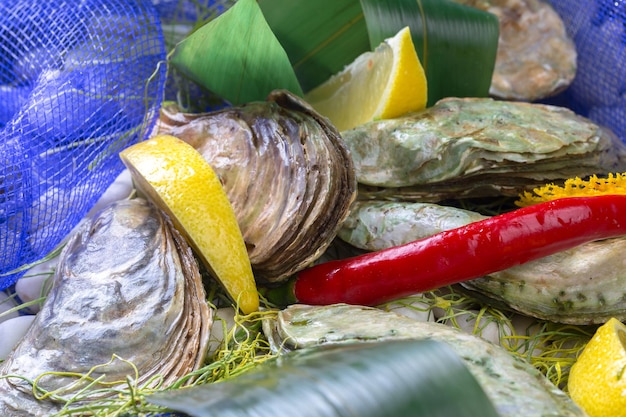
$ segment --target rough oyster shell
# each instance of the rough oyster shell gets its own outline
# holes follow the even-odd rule
[[[474,280],[462,283],[462,287],[471,291],[474,296],[492,304],[500,303],[507,307],[531,316],[556,322],[580,325],[601,324],[614,317],[622,321],[626,320],[626,262],[624,255],[626,251],[626,237],[592,242]]]
[[[591,242],[548,256],[459,284],[457,287],[489,305],[497,305],[505,309],[514,310],[528,316],[551,321],[578,325],[601,324],[613,317],[626,321],[626,260],[623,255],[626,251],[626,236]],[[343,240],[356,247],[369,251],[380,250],[403,244],[476,221],[487,217],[474,212],[426,203],[372,201],[355,201],[351,212],[338,234]]]
[[[349,215],[338,232],[338,237],[344,241],[357,248],[368,251],[376,251],[404,244],[447,230],[465,225],[471,222],[482,220],[488,217],[472,211],[454,207],[450,207],[429,203],[419,203],[369,200],[367,201],[357,201],[352,205]]]
[[[393,119],[370,122],[341,133],[351,153],[360,187],[358,197],[385,198],[435,202],[450,198],[477,197],[500,195],[516,196],[521,192],[556,181],[593,174],[601,175],[626,171],[626,147],[614,134],[565,108],[531,103],[498,101],[487,98],[445,98],[424,111]]]
[[[505,349],[484,340],[479,337],[439,323],[422,322],[394,313],[372,308],[342,304],[324,306],[293,305],[279,312],[276,319],[266,318],[263,323],[263,329],[271,343],[272,348],[278,351],[304,348],[332,343],[369,342],[394,339],[430,339],[447,343],[458,353],[491,400],[501,417],[533,417],[556,416],[564,417],[585,416],[586,414],[575,405],[567,395],[555,386],[530,364],[512,355]]]
[[[0,365],[0,375],[19,375],[34,380],[46,372],[68,372],[86,374],[96,366],[111,363],[95,370],[90,376],[109,383],[125,384],[126,376],[135,374],[131,366],[120,360],[112,360],[114,354],[134,364],[139,373],[137,382],[140,386],[156,375],[162,375],[162,384],[166,386],[202,365],[207,347],[212,311],[208,307],[197,263],[189,246],[160,211],[141,198],[113,203],[83,225],[68,242],[61,255],[52,288],[42,308],[27,333],[6,361]],[[19,378],[0,379],[0,412],[3,416],[46,415],[58,405],[48,401],[37,402],[33,397],[31,384]],[[50,391],[59,390],[62,396],[76,394],[81,385],[66,391],[65,387],[77,381],[75,377],[49,374],[38,380],[38,386]]]
[[[554,95],[565,89],[572,83],[577,71],[577,52],[573,41],[566,32],[563,21],[549,3],[541,0],[452,0],[458,3],[474,7],[492,13],[498,17],[500,31],[497,55],[489,94],[495,97],[513,100],[534,101]]]
[[[241,228],[256,279],[260,282],[280,282],[318,258],[334,238],[356,195],[356,182],[352,161],[339,133],[329,121],[318,114],[305,102],[285,91],[273,91],[266,102],[256,102],[209,113],[194,114],[184,113],[174,104],[163,106],[157,128],[158,133],[173,135],[189,143],[199,151],[220,176]]]

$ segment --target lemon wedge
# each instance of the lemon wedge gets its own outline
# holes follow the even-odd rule
[[[385,40],[373,51],[362,54],[340,72],[334,75],[328,80],[305,95],[305,100],[321,114],[329,118],[339,131],[347,130],[372,120],[394,118],[409,112],[425,109],[427,102],[427,83],[425,73],[414,46],[409,28],[405,27],[393,37]]]
[[[573,401],[577,404],[591,417],[626,417],[626,326],[615,318],[611,319],[599,327],[574,364],[571,369],[568,381],[568,391]]]
[[[259,309],[259,298],[246,247],[232,207],[217,175],[201,154],[188,144],[175,137],[167,135],[160,135],[133,145],[120,152],[120,157],[129,170],[137,190],[168,214],[174,224],[187,239],[198,256],[246,315]]]

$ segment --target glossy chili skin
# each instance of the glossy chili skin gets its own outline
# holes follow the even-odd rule
[[[589,242],[626,234],[626,195],[607,195],[603,196],[563,198],[522,208],[399,246],[343,260],[333,261],[317,265],[301,271],[293,284],[293,292],[298,302],[317,305],[344,303],[364,305],[374,305],[413,294],[477,278]]]

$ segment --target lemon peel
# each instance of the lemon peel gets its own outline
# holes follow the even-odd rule
[[[571,369],[568,382],[568,391],[573,401],[577,404],[591,417],[626,417],[626,326],[614,317],[599,327],[574,364]]]
[[[305,95],[305,100],[320,113],[329,118],[339,131],[347,130],[372,120],[394,118],[409,112],[425,109],[427,102],[427,83],[425,73],[414,46],[409,28],[405,27],[394,36],[385,40],[373,51],[362,54],[341,71]]]
[[[180,139],[167,135],[160,135],[131,146],[120,152],[120,157],[131,173],[136,188],[171,217],[174,224],[187,239],[199,257],[245,314],[259,310],[259,298],[245,243],[237,222],[235,214],[218,176],[198,151]]]

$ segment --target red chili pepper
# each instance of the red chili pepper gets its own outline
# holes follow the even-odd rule
[[[347,259],[323,263],[301,271],[287,291],[293,291],[296,301],[307,304],[323,305],[341,302],[362,305],[375,305],[405,296],[477,278],[565,250],[590,241],[626,235],[626,195],[602,195],[604,196],[563,198],[522,208],[399,246]]]

